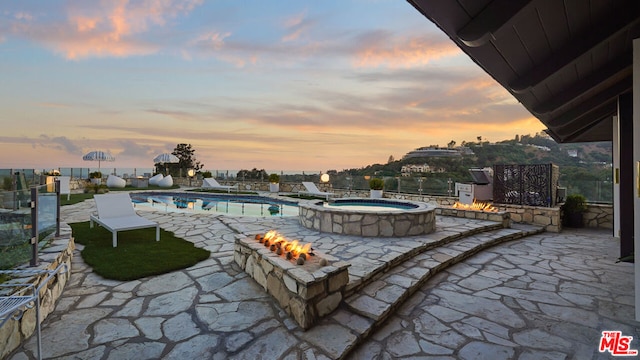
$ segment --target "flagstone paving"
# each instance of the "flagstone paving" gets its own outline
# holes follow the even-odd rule
[[[331,359],[343,357],[357,359],[513,359],[605,359],[611,356],[597,352],[601,330],[616,330],[633,337],[632,348],[640,349],[640,324],[634,321],[633,265],[626,263],[616,263],[618,242],[610,236],[610,231],[591,230],[567,230],[560,234],[544,233],[496,245],[441,271],[415,289],[415,293],[399,304],[381,325],[373,327],[377,307],[400,296],[401,289],[416,283],[407,277],[425,275],[417,266],[406,266],[380,276],[394,259],[425,244],[456,233],[471,232],[487,223],[455,218],[438,217],[438,232],[427,236],[396,239],[376,239],[322,234],[300,227],[297,218],[259,218],[198,215],[144,211],[142,215],[161,224],[162,228],[213,252],[210,258],[190,268],[159,276],[126,282],[106,280],[94,274],[82,260],[79,244],[73,261],[71,278],[54,312],[42,323],[43,354],[45,358],[77,359]],[[312,242],[319,251],[352,263],[350,280],[353,285],[366,280],[366,287],[353,286],[354,293],[344,305],[311,330],[304,331],[249,277],[233,261],[234,238],[263,232],[275,228],[286,236]],[[92,200],[62,208],[62,219],[69,223],[87,220],[94,207]],[[17,360],[34,358],[36,342],[34,336],[8,358]],[[419,263],[446,260],[468,245],[459,244],[444,249]],[[367,300],[374,318],[353,312]]]

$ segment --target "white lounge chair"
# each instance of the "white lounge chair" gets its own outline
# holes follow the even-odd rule
[[[203,180],[203,184],[202,188],[207,189],[212,189],[227,190],[229,193],[231,189],[235,189],[237,193],[238,189],[238,185],[222,185],[218,183],[215,179],[216,178],[204,178]]]
[[[318,189],[316,185],[312,182],[302,182],[302,184],[306,189],[306,191],[301,191],[298,193],[303,194],[318,196],[325,196],[328,201],[329,197],[335,195],[335,193],[328,192],[324,192]]]
[[[58,179],[60,182],[60,195],[62,195],[66,194],[67,196],[67,200],[71,199],[70,198],[70,177],[68,176],[59,176]]]
[[[117,232],[122,231],[153,227],[156,227],[156,241],[160,241],[160,233],[158,224],[136,214],[130,197],[128,193],[119,193],[117,194],[110,194],[94,195],[97,208],[97,217],[94,213],[90,215],[90,226],[92,229],[94,221],[95,222],[112,232],[112,237],[113,247],[117,247]]]

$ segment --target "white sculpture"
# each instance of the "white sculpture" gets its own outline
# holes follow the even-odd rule
[[[171,175],[168,175],[159,181],[157,185],[160,187],[164,187],[167,188],[173,186],[173,180]]]
[[[161,174],[157,174],[149,179],[149,185],[153,185],[157,186],[159,182],[163,179],[163,175]]]
[[[115,175],[109,175],[106,182],[107,187],[112,188],[124,188],[126,185],[126,180],[123,179]]]

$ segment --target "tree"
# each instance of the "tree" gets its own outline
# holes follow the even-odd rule
[[[456,145],[456,141],[452,140],[447,144],[448,148],[452,148]]]
[[[181,143],[174,148],[172,154],[179,158],[179,163],[166,164],[171,174],[181,176],[186,175],[189,169],[193,169],[197,172],[205,166],[198,161],[197,162],[195,155],[195,151],[191,144]]]
[[[386,163],[391,163],[395,161],[394,157],[392,156],[394,155],[390,155],[388,159],[388,162]]]
[[[253,170],[248,170],[244,169],[240,170],[236,175],[237,179],[248,180],[263,180],[268,179],[269,176],[264,168],[259,170],[256,168],[251,169]]]

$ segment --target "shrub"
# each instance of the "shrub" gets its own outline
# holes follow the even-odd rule
[[[383,190],[384,186],[384,180],[383,180],[379,178],[372,178],[369,182],[370,189],[375,190]]]
[[[280,182],[280,176],[278,174],[274,173],[273,173],[269,175],[269,179],[268,177],[270,183],[274,183],[275,184]]]
[[[577,194],[571,194],[573,195],[568,195],[562,208],[563,212],[566,214],[582,213],[586,211],[588,207],[587,206],[586,199],[583,195]]]
[[[9,191],[13,190],[13,181],[11,177],[4,177],[3,180],[3,184],[2,188],[7,191]]]
[[[90,173],[89,172],[89,177],[92,178],[97,178],[101,179],[102,177],[102,173],[99,171],[95,171]]]
[[[205,172],[201,172],[202,177],[205,178],[211,178],[212,176],[212,175],[211,171],[203,171]]]

